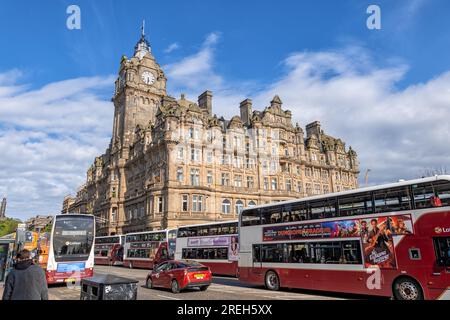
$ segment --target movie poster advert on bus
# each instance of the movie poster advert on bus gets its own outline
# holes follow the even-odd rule
[[[205,237],[189,238],[188,241],[188,247],[192,247],[211,246],[228,246],[230,243],[230,237],[226,236],[219,236],[217,237]]]
[[[365,262],[366,267],[378,267],[388,269],[396,268],[396,263],[394,247],[393,236],[412,234],[413,232],[411,217],[410,215],[398,215],[400,216],[383,217],[368,219],[362,219],[360,222],[360,231],[363,247]]]
[[[359,220],[342,220],[340,221],[334,221],[319,223],[302,224],[266,227],[263,230],[263,241],[299,240],[301,239],[322,238],[353,237],[359,237]]]
[[[238,255],[239,249],[238,236],[231,236],[230,238],[231,240],[230,247],[228,251],[228,259],[231,261],[238,261]]]

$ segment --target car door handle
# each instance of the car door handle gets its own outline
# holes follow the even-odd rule
[[[439,272],[434,272],[433,275],[435,276],[439,276],[442,274]]]

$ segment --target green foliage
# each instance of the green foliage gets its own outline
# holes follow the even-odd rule
[[[18,224],[22,222],[21,221],[17,219],[7,218],[5,219],[0,221],[0,237],[10,234],[15,232]]]
[[[43,230],[42,232],[51,232],[52,228],[52,223],[49,223]]]

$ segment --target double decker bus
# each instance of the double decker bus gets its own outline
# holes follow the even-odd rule
[[[64,282],[71,282],[84,278],[93,276],[94,258],[95,219],[93,215],[77,214],[65,214],[63,215],[56,215],[53,221],[52,230],[50,234],[42,234],[39,240],[39,264],[45,269],[47,281],[50,284]]]
[[[178,228],[178,232],[176,242],[175,260],[188,259],[195,260],[209,267],[213,274],[220,275],[237,276],[238,246],[238,220],[234,221],[185,226]]]
[[[124,252],[123,245],[125,240],[125,236],[121,235],[116,235],[112,236],[104,236],[95,238],[94,254],[94,261],[96,265],[123,265],[123,253]]]
[[[240,216],[239,241],[240,245],[239,260],[239,280],[244,283],[263,284],[269,289],[277,290],[281,287],[298,288],[392,297],[402,300],[450,299],[450,176],[432,177],[300,199],[245,209]]]
[[[124,253],[123,265],[132,268],[144,268],[151,269],[156,265],[166,260],[173,259],[174,253],[173,245],[175,242],[177,231],[176,229],[170,229],[166,230],[152,231],[125,234]]]

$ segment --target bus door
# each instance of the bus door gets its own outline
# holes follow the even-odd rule
[[[156,252],[154,264],[156,267],[156,265],[169,259],[168,253],[167,244],[166,242],[161,242],[159,246],[158,251]]]
[[[260,244],[254,244],[252,248],[251,258],[252,260],[252,267],[251,272],[255,275],[261,275],[262,273],[262,245]]]
[[[432,284],[430,287],[442,289],[446,289],[450,281],[450,237],[433,237],[433,243],[436,256],[436,261],[433,268],[432,274],[430,278]]]

